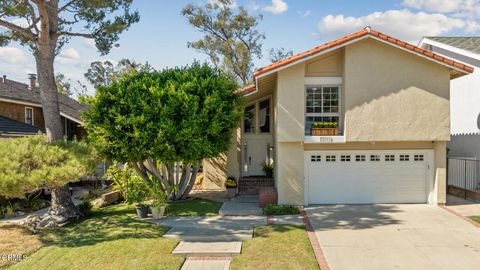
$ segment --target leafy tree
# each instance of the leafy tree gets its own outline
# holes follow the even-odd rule
[[[273,48],[270,50],[269,55],[269,60],[273,63],[274,63],[287,58],[293,56],[293,51],[289,50],[288,51],[284,48],[283,47],[281,48],[276,48],[278,49]]]
[[[100,86],[97,90],[96,97],[90,101],[90,109],[83,117],[90,138],[96,143],[101,154],[110,159],[129,163],[147,183],[152,177],[160,180],[165,191],[170,199],[185,199],[192,188],[199,168],[203,159],[217,156],[221,153],[227,151],[231,143],[231,134],[238,125],[242,114],[242,96],[235,92],[237,85],[234,80],[205,64],[195,63],[188,67],[166,69],[160,72],[134,72],[126,75],[109,86]]]
[[[63,127],[59,111],[54,68],[54,60],[56,56],[72,37],[78,37],[94,39],[97,48],[102,55],[107,54],[119,39],[119,35],[133,24],[139,21],[139,12],[129,10],[133,0],[1,0],[0,7],[0,46],[5,46],[11,42],[17,42],[29,48],[35,58],[43,112],[45,121],[46,134],[49,141],[61,140],[63,136]],[[58,216],[64,213],[72,213],[75,209],[67,209],[67,206],[72,205],[67,186],[53,188],[54,197],[63,200],[53,204],[53,208],[57,205],[65,206],[54,210]]]
[[[210,1],[202,6],[190,4],[183,9],[182,13],[188,20],[191,25],[201,32],[205,34],[203,38],[197,41],[188,43],[188,46],[198,50],[208,55],[212,63],[218,68],[224,70],[244,85],[246,85],[252,80],[253,62],[254,57],[262,58],[262,41],[265,37],[256,28],[262,16],[250,16],[244,7],[239,7],[237,12],[233,7],[234,0],[218,0]]]
[[[71,84],[69,79],[66,79],[65,75],[61,73],[57,73],[55,77],[55,80],[57,88],[57,92],[64,95],[71,97],[73,93],[71,90]]]
[[[8,198],[24,198],[28,194],[43,188],[48,188],[53,189],[64,186],[71,181],[76,181],[80,176],[84,176],[94,171],[95,166],[93,149],[86,142],[67,141],[56,141],[50,144],[44,135],[37,135],[35,136],[3,140],[0,141],[0,196]],[[52,193],[52,203],[51,207],[52,211],[59,207],[65,207],[74,211],[65,217],[73,217],[79,214],[70,199],[69,201],[73,205],[54,205],[61,201],[54,196],[63,196],[63,193]]]
[[[143,71],[149,71],[153,69],[148,63],[144,64],[140,64],[135,62],[128,59],[122,59],[116,66],[110,61],[96,61],[91,63],[89,69],[84,75],[87,80],[96,88],[103,85],[110,85],[113,81],[118,79],[124,74],[131,72],[132,70]]]

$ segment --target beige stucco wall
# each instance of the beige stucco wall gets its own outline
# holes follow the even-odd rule
[[[305,71],[304,62],[278,72],[277,89],[277,116],[278,122],[275,130],[278,142],[299,142],[304,140],[305,104],[304,84],[305,82]]]
[[[305,76],[308,77],[336,76],[342,76],[343,72],[343,66],[344,60],[343,62],[344,50],[340,49],[328,53],[310,60],[306,61],[305,68]]]
[[[447,142],[443,141],[439,141],[434,143],[434,184],[433,182],[434,188],[434,193],[433,202],[440,205],[444,205],[446,202],[446,186],[447,182],[446,165],[447,167],[446,160],[447,159],[446,150]]]
[[[304,152],[303,145],[299,142],[280,142],[277,146],[278,149],[277,154],[277,163],[281,166],[276,166],[278,181],[277,179],[278,202],[280,204],[303,205],[304,191]]]
[[[345,100],[345,134],[348,141],[408,141],[449,140],[449,82],[450,78],[449,71],[446,67],[404,51],[371,39],[366,39],[345,47],[345,72],[344,76]]]

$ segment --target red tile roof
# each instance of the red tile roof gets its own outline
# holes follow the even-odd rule
[[[369,35],[381,39],[390,43],[407,49],[417,54],[423,55],[436,61],[442,62],[454,68],[459,69],[468,73],[472,73],[474,69],[471,67],[420,48],[392,37],[371,29],[370,27],[367,27],[360,31],[343,37],[298,54],[271,64],[256,70],[253,74],[255,77],[297,61],[316,54],[328,49],[339,46],[353,40]]]
[[[271,64],[257,70],[253,73],[253,77],[257,77],[268,72],[285,66],[328,49],[340,46],[350,41],[369,35],[383,40],[394,45],[402,47],[415,53],[430,58],[435,61],[442,62],[447,65],[471,74],[475,70],[469,66],[423,49],[379,32],[371,29],[370,27],[365,27],[363,30],[324,44],[282,60]],[[256,89],[255,83],[240,89],[238,91],[245,95],[254,92]]]

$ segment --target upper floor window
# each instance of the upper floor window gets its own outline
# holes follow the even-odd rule
[[[29,107],[25,107],[25,123],[29,124],[30,125],[34,125],[34,115],[33,108]]]
[[[311,130],[313,123],[317,122],[324,123],[336,123],[336,126],[339,126],[340,116],[340,99],[339,101],[340,90],[339,86],[316,86],[314,87],[307,87],[306,92],[306,135],[311,135]]]
[[[251,134],[259,132],[260,133],[270,133],[271,123],[271,110],[270,97],[256,102],[252,104],[245,107],[244,122],[244,133],[251,133]]]
[[[255,133],[256,125],[256,111],[255,104],[247,106],[246,106],[245,110],[244,121],[244,132],[247,133]]]

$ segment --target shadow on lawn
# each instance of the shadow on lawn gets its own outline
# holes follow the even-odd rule
[[[80,222],[57,230],[52,233],[55,235],[55,240],[49,244],[65,247],[76,247],[96,244],[101,242],[105,242],[123,239],[134,239],[157,238],[162,236],[169,228],[134,219],[134,209],[124,206],[113,206],[95,210],[89,218]]]
[[[256,227],[254,230],[254,238],[269,238],[271,233],[285,233],[294,230],[302,229],[302,230],[306,229],[304,225],[295,225],[281,224],[277,224],[275,225],[271,225]]]

